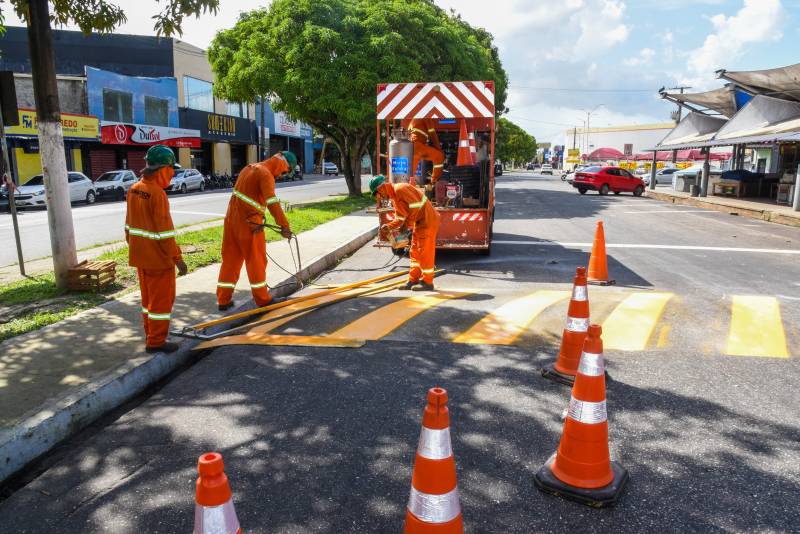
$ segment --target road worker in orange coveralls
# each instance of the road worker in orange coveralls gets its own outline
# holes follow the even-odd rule
[[[165,190],[169,185],[174,174],[175,158],[173,151],[164,145],[155,145],[148,150],[145,157],[146,167],[142,172],[141,180],[134,184],[128,192],[125,234],[129,249],[129,265],[137,269],[141,295],[141,309],[146,339],[146,351],[150,353],[163,352],[170,353],[179,349],[176,343],[167,341],[172,309],[176,291],[175,270],[177,266],[179,276],[186,274],[187,268],[175,239],[176,235]]]
[[[415,185],[415,176],[420,160],[427,160],[433,162],[433,169],[431,179],[431,189],[443,172],[443,164],[445,159],[435,127],[435,122],[430,119],[412,119],[408,128],[410,135],[410,139],[414,145],[413,159],[411,167],[411,174],[409,183]],[[428,145],[429,141],[433,146]]]
[[[288,238],[292,236],[289,223],[284,213],[275,191],[276,178],[294,169],[297,164],[297,158],[292,152],[283,151],[262,162],[248,165],[239,175],[224,220],[224,230],[222,246],[222,260],[217,287],[217,300],[219,309],[223,311],[233,307],[233,293],[244,262],[256,306],[263,307],[274,301],[267,286],[266,273],[267,268],[266,245],[263,225],[268,210],[281,229],[281,236]]]
[[[390,199],[394,208],[394,219],[385,225],[388,231],[406,228],[413,231],[410,248],[410,269],[408,282],[400,289],[416,291],[434,291],[433,279],[435,268],[436,238],[441,218],[422,191],[413,185],[405,183],[392,184],[387,182],[384,176],[378,175],[369,182],[370,192],[380,200]]]

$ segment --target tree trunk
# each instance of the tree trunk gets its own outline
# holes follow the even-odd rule
[[[32,69],[34,94],[36,105],[41,160],[43,170],[49,230],[56,283],[59,288],[67,287],[68,269],[77,264],[77,259],[69,189],[54,60],[52,33],[50,22],[48,0],[29,0],[28,36]]]
[[[337,143],[340,150],[343,162],[343,169],[348,189],[349,196],[354,197],[362,196],[361,177],[361,158],[364,153],[368,138],[368,134],[357,133],[352,136],[347,136],[342,140]]]
[[[266,143],[267,140],[265,126],[265,97],[261,95],[260,100],[260,137],[259,135],[260,143],[260,154],[258,160],[263,161],[267,159],[267,155],[268,151]]]

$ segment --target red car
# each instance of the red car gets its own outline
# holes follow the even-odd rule
[[[623,192],[632,192],[634,196],[641,196],[645,189],[645,185],[642,179],[635,176],[628,171],[619,167],[605,166],[591,166],[581,170],[575,174],[572,185],[578,190],[580,194],[584,194],[589,190],[598,191],[600,195],[607,195],[610,190],[615,194]]]

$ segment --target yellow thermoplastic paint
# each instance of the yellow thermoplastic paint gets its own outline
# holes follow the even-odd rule
[[[784,329],[782,322],[779,302],[775,297],[765,296],[733,296],[732,301],[730,328],[725,352],[729,355],[742,356],[753,356],[783,358],[789,357]]]
[[[457,343],[503,345],[509,345],[514,343],[540,313],[550,306],[569,297],[570,291],[540,290],[526,296],[508,302],[476,323],[473,327],[455,337],[453,341]]]
[[[673,293],[640,292],[632,294],[625,298],[606,319],[602,326],[603,349],[609,349],[629,351],[640,351],[646,349],[651,336],[659,320],[668,301],[673,297]]]
[[[196,346],[194,350],[200,350],[222,346],[237,345],[264,345],[318,347],[351,348],[357,348],[361,347],[365,344],[364,340],[336,338],[325,336],[283,335],[267,334],[247,333],[242,335],[229,336],[203,342]]]
[[[440,291],[435,293],[414,296],[400,300],[384,306],[362,317],[333,333],[330,337],[372,340],[379,340],[401,326],[409,320],[423,312],[447,300],[463,297],[472,293],[465,291]]]

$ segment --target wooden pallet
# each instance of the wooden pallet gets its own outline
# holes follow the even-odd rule
[[[114,283],[116,272],[116,262],[111,260],[103,261],[93,261],[85,260],[68,271],[68,288],[72,291],[91,291],[98,292]]]

